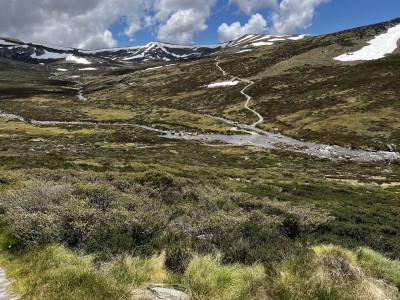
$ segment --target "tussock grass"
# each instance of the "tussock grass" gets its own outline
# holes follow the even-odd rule
[[[358,256],[353,252],[338,246],[330,245],[321,245],[313,248],[313,253],[309,256],[296,256],[286,259],[277,267],[277,276],[273,279],[274,283],[274,294],[279,299],[352,299],[367,300],[398,299],[398,292],[391,286],[381,281],[378,281],[376,277],[369,276],[370,269],[364,267]],[[372,256],[381,256],[370,249]]]
[[[165,255],[155,256],[151,258],[136,258],[127,256],[111,262],[103,266],[98,266],[94,261],[92,256],[81,255],[60,245],[35,246],[22,249],[12,236],[3,230],[0,231],[0,264],[7,270],[7,274],[12,280],[11,291],[22,296],[22,299],[37,300],[72,299],[87,300],[130,299],[131,291],[136,287],[153,282],[163,283],[167,276],[164,266]]]
[[[142,258],[127,256],[121,256],[107,266],[106,267],[108,271],[119,283],[136,287],[144,284],[155,283],[164,283],[168,278],[168,274],[165,267],[165,252],[160,255],[151,257],[152,258]]]
[[[190,293],[193,299],[212,299],[217,300],[252,299],[256,299],[257,290],[263,283],[265,279],[265,275],[264,268],[260,265],[245,266],[240,264],[226,265],[221,265],[219,256],[214,257],[210,256],[198,256],[191,261],[184,276],[184,282]]]
[[[120,299],[128,296],[128,290],[105,273],[94,267],[91,257],[79,256],[59,245],[50,245],[52,246],[30,248],[16,255],[2,255],[0,259],[2,264],[6,267],[8,276],[14,281],[11,286],[12,292],[22,295],[22,299],[39,299],[43,300],[48,299],[80,299],[84,300],[105,299]]]
[[[396,286],[400,291],[400,261],[396,260],[391,260],[376,252],[368,248],[362,247],[357,250],[357,254],[361,264],[364,269],[368,270],[368,273],[377,278],[382,279]]]

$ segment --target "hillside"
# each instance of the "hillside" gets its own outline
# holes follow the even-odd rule
[[[21,299],[159,299],[164,287],[182,291],[190,299],[399,299],[400,277],[399,195],[400,177],[400,91],[398,83],[400,76],[400,18],[392,21],[320,36],[302,35],[247,35],[229,43],[212,46],[183,46],[156,42],[140,47],[94,50],[82,50],[29,43],[7,38],[0,38],[0,265],[13,282],[9,291],[21,295]],[[0,268],[0,284],[6,283]]]

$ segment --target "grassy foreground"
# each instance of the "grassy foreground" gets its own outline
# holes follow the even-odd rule
[[[1,227],[0,239],[1,252],[0,261],[13,281],[10,290],[21,295],[23,299],[148,299],[135,296],[139,289],[144,289],[155,284],[175,287],[188,293],[192,299],[214,299],[219,300],[244,299],[398,299],[400,284],[400,261],[390,260],[367,248],[360,248],[354,252],[332,245],[322,245],[314,247],[307,255],[295,255],[286,258],[272,270],[267,270],[260,264],[245,266],[241,264],[222,265],[219,256],[194,256],[183,274],[169,272],[165,265],[165,252],[149,258],[122,256],[103,264],[96,263],[92,256],[83,256],[60,245],[35,246],[21,248],[14,238]]]
[[[288,174],[281,178],[275,176],[273,185],[266,183],[274,170],[252,168],[252,160],[245,160],[241,169],[226,167],[222,170],[186,166],[178,170],[154,164],[151,172],[139,164],[129,169],[90,170],[64,169],[35,169],[3,170],[0,180],[0,217],[3,222],[0,228],[0,265],[14,282],[10,288],[24,299],[152,299],[148,287],[161,285],[184,291],[193,299],[366,299],[399,299],[400,265],[398,261],[398,248],[396,228],[398,198],[395,189],[363,184],[351,186],[345,183],[297,177],[296,184],[288,182]],[[374,201],[366,199],[364,188],[368,186],[368,197]],[[320,162],[320,166],[330,166],[331,162]],[[377,252],[386,253],[390,260]],[[276,159],[274,155],[264,159]],[[246,178],[258,178],[252,182]]]

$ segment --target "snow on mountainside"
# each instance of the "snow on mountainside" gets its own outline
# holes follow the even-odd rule
[[[80,50],[81,53],[99,56],[103,58],[120,61],[120,62],[133,61],[153,61],[158,60],[169,61],[198,58],[215,52],[224,48],[226,44],[212,45],[177,45],[158,42],[153,42],[144,46],[138,47],[115,48],[111,49],[91,50]]]
[[[306,37],[308,35],[258,35],[250,34],[242,37],[235,41],[233,41],[227,44],[227,47],[252,47],[267,46],[271,46],[278,43],[293,41],[300,40]]]
[[[269,47],[277,45],[296,43],[303,43],[304,38],[311,42],[328,40],[321,44],[321,47],[338,42],[339,47],[330,59],[343,62],[379,59],[395,51],[400,37],[400,18],[386,22],[352,29],[341,32],[314,37],[307,35],[271,35],[249,34],[228,43],[213,45],[178,45],[159,42],[152,42],[144,46],[91,50],[86,50],[55,46],[46,44],[26,43],[13,39],[0,37],[0,57],[36,64],[41,64],[59,61],[76,64],[92,64],[96,65],[104,63],[115,65],[123,65],[133,63],[189,60],[204,57],[218,52],[225,53],[243,53],[255,50],[260,47]],[[363,43],[368,45],[359,50]]]
[[[92,58],[111,60],[118,63],[123,63],[149,61],[171,61],[193,59],[209,55],[224,48],[227,44],[209,45],[179,45],[157,42],[150,43],[144,46],[120,48],[93,50],[83,50],[49,45],[19,42],[15,43],[8,39],[0,39],[0,56],[16,60],[32,63],[39,63],[48,62],[56,60],[64,60],[72,63],[83,64],[90,64]]]
[[[93,62],[92,60],[99,59],[113,61],[114,63],[125,64],[132,62],[163,61],[174,61],[200,58],[228,48],[239,48],[239,50],[263,46],[270,46],[279,43],[288,42],[302,39],[305,35],[289,35],[283,36],[261,35],[247,35],[237,40],[227,43],[212,45],[178,45],[159,42],[153,42],[144,46],[91,50],[85,50],[55,46],[45,44],[25,43],[10,39],[0,39],[0,56],[16,60],[32,63],[42,63],[51,62],[57,60],[64,60],[68,62],[80,64],[89,64]]]
[[[364,61],[380,59],[385,57],[385,55],[393,53],[397,48],[398,41],[400,38],[400,23],[399,25],[389,28],[387,32],[377,36],[367,43],[369,44],[358,51],[351,53],[347,53],[342,55],[335,58],[335,60],[344,61],[353,61],[364,60]]]

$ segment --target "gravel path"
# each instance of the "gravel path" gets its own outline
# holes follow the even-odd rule
[[[250,103],[252,99],[252,97],[245,92],[250,88],[250,87],[254,85],[254,82],[247,79],[244,79],[236,76],[232,76],[232,80],[237,80],[246,84],[247,84],[245,88],[243,88],[240,92],[244,97],[245,95],[246,101],[244,107],[248,110],[250,111],[257,116],[258,120],[258,121],[251,125],[251,127],[255,127],[259,124],[263,122],[264,120],[263,116],[255,110],[251,108],[250,107]],[[223,74],[225,76],[230,75],[219,65],[219,61],[217,56],[216,61],[216,66]]]
[[[3,269],[0,269],[0,300],[16,300],[20,298],[11,295],[7,292],[7,288],[10,284],[10,282],[9,281],[5,279],[5,273]]]

